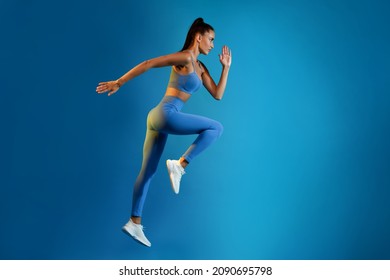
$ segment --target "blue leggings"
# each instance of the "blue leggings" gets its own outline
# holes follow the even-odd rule
[[[143,160],[141,169],[135,183],[133,193],[132,216],[138,217],[142,216],[143,207],[149,187],[151,181],[155,173],[169,134],[184,135],[199,134],[197,138],[184,154],[182,157],[189,163],[198,155],[216,140],[221,135],[223,128],[219,122],[205,117],[180,112],[184,104],[182,100],[176,97],[170,96],[165,96],[158,106],[152,109],[149,113],[147,119],[147,128],[143,151]]]

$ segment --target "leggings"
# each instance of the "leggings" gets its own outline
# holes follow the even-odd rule
[[[182,100],[176,97],[170,96],[165,96],[162,100],[159,105],[152,109],[149,113],[147,119],[147,128],[143,151],[143,160],[141,169],[135,183],[133,193],[132,216],[138,217],[142,216],[142,211],[150,183],[155,173],[165,145],[167,140],[168,134],[183,135],[198,134],[198,136],[182,157],[189,163],[217,139],[218,139],[224,129],[219,122],[208,118],[196,115],[182,113],[181,110],[184,104]]]

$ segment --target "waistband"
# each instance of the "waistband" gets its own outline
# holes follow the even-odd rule
[[[185,103],[184,101],[177,97],[173,96],[164,96],[160,103],[160,105],[170,105],[174,106],[179,112],[181,110]]]

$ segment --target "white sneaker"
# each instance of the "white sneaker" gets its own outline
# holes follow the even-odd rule
[[[151,244],[144,234],[143,230],[143,226],[139,224],[135,224],[130,218],[129,222],[124,225],[122,229],[124,232],[134,238],[135,240],[148,247],[151,247]]]
[[[183,168],[178,160],[169,160],[169,158],[166,162],[168,172],[173,190],[177,195],[179,193],[181,177],[185,174],[184,168]]]

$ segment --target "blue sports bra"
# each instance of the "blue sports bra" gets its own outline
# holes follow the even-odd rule
[[[195,70],[195,67],[194,62],[192,56],[191,57],[192,63],[194,70],[194,71],[186,75],[182,75],[176,72],[176,71],[172,65],[172,70],[170,76],[168,87],[174,88],[181,91],[191,94],[198,90],[201,87],[202,83],[201,79],[200,79]]]

